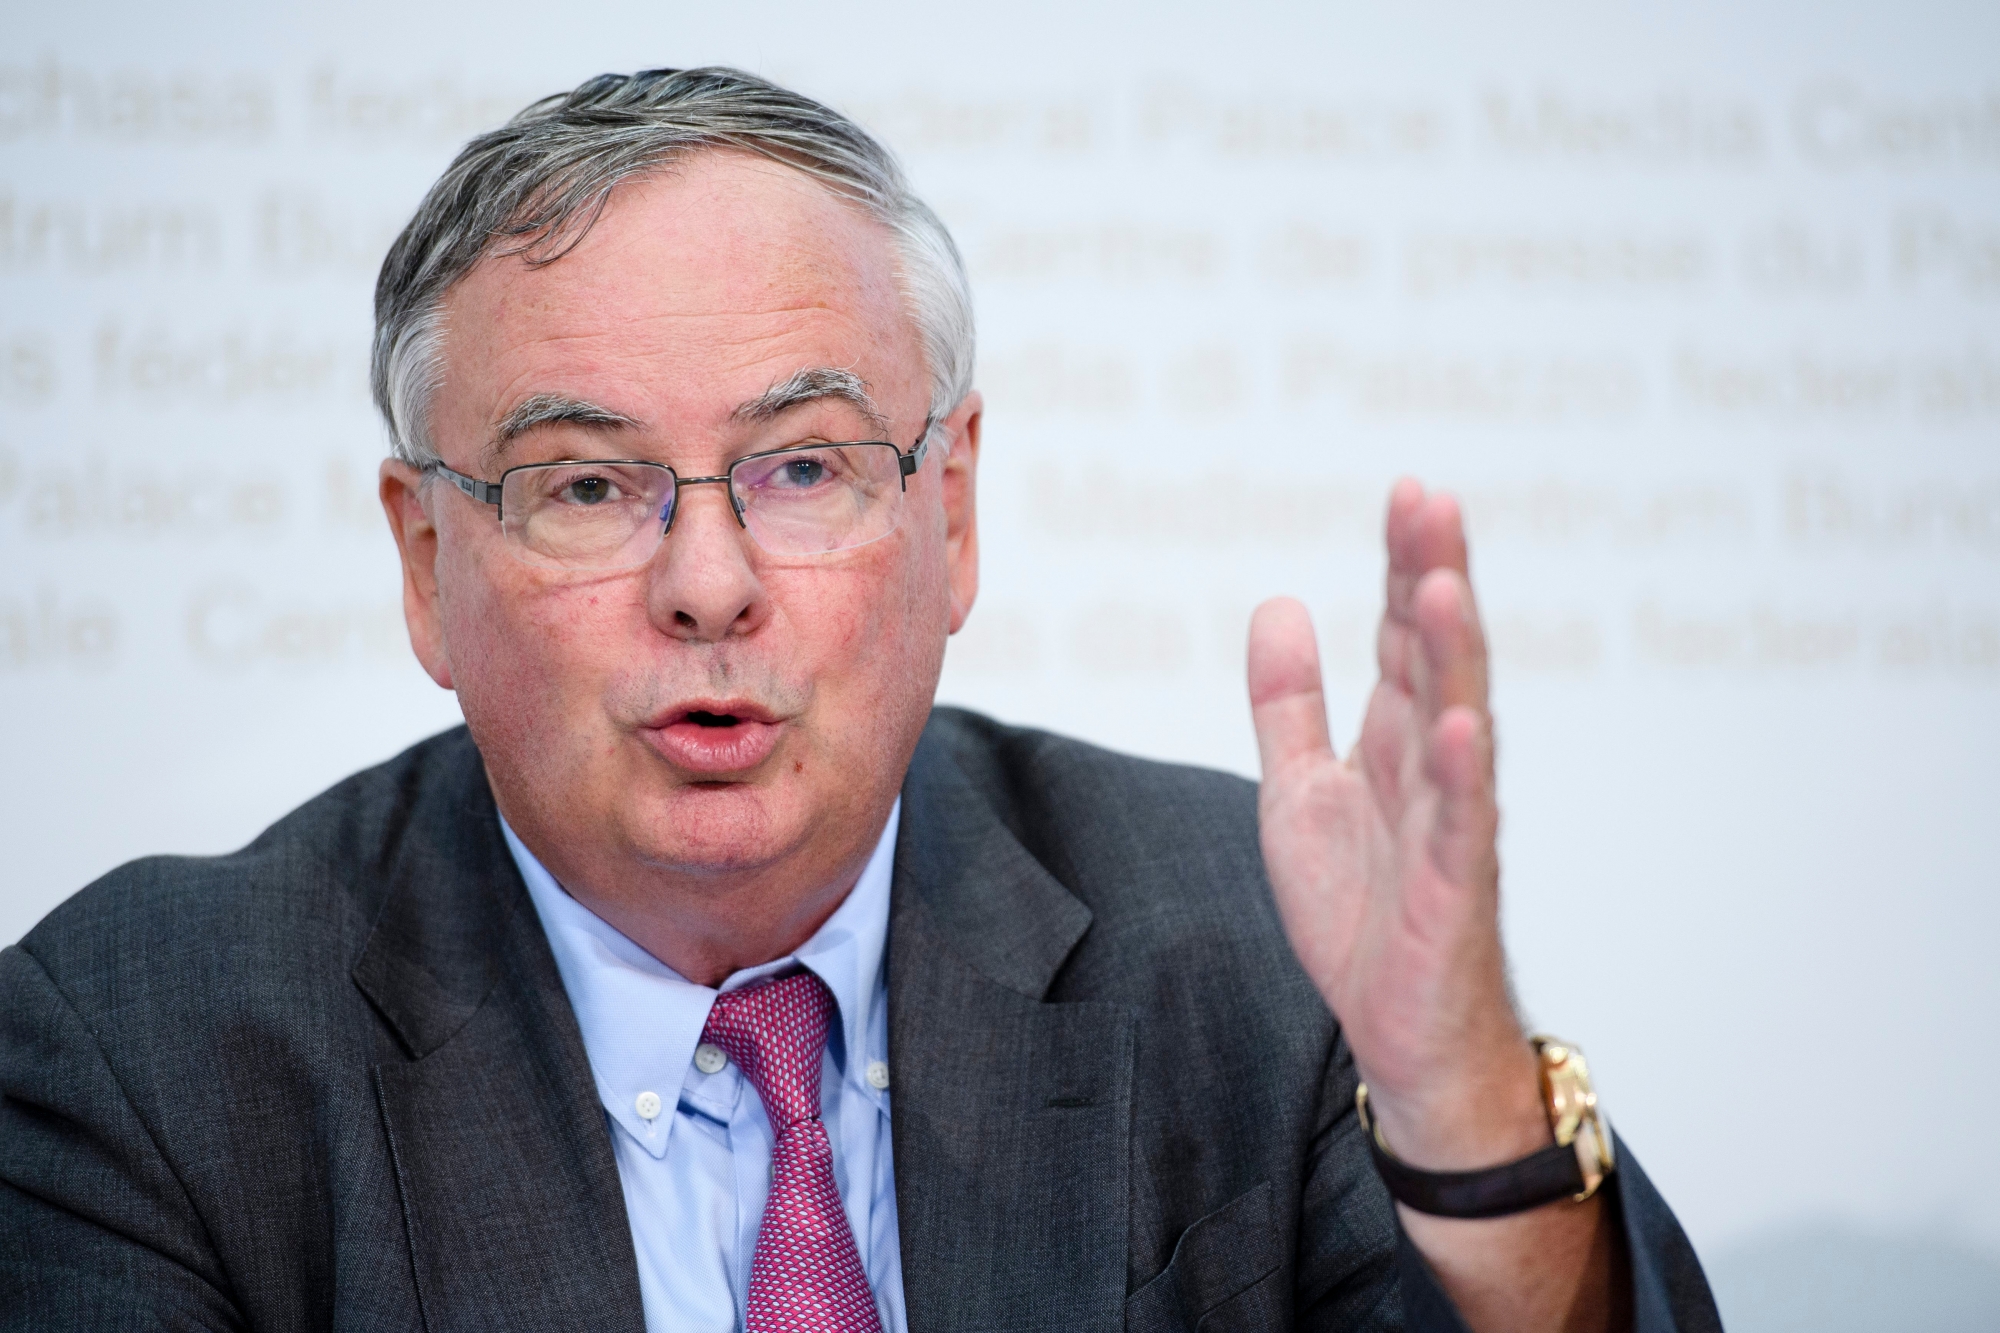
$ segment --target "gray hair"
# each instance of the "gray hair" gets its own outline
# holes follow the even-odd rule
[[[972,389],[974,333],[970,288],[960,254],[940,218],[913,194],[894,156],[856,123],[827,106],[741,71],[712,67],[597,76],[573,90],[534,102],[501,127],[472,139],[428,193],[384,260],[376,287],[371,386],[396,456],[420,467],[439,461],[428,427],[429,401],[442,378],[443,301],[450,288],[488,254],[520,255],[530,264],[552,263],[574,248],[598,219],[614,186],[702,150],[733,149],[751,152],[795,168],[888,227],[895,241],[901,289],[927,358],[933,419],[947,416]]]

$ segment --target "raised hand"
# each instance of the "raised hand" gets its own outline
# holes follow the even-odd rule
[[[1393,489],[1387,521],[1387,599],[1378,641],[1380,673],[1355,752],[1343,763],[1330,743],[1316,642],[1304,607],[1284,598],[1260,606],[1250,629],[1249,686],[1264,778],[1260,801],[1262,843],[1269,875],[1292,946],[1342,1026],[1390,1146],[1409,1162],[1436,1170],[1490,1166],[1548,1143],[1532,1054],[1512,1006],[1498,926],[1497,812],[1485,645],[1469,579],[1463,526],[1456,502],[1406,479]]]

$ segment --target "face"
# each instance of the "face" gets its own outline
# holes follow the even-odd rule
[[[927,461],[909,480],[896,530],[863,547],[804,557],[772,557],[736,521],[722,486],[684,488],[671,531],[645,566],[586,576],[521,560],[490,507],[394,462],[384,466],[383,496],[404,557],[406,609],[416,652],[437,683],[456,690],[504,816],[557,877],[618,925],[663,906],[697,915],[727,900],[767,919],[815,911],[816,895],[846,888],[878,836],[930,707],[947,636],[961,625],[977,588],[973,485],[979,427],[976,395],[934,434]],[[930,386],[918,335],[902,304],[889,232],[797,173],[751,156],[709,152],[655,178],[623,184],[579,247],[551,264],[490,257],[447,294],[442,384],[431,399],[431,435],[448,467],[490,481],[515,464],[578,458],[633,458],[669,463],[683,476],[717,476],[743,454],[804,442],[888,439],[907,451],[925,421]],[[852,371],[873,405],[828,395],[770,413],[744,410],[776,386],[814,368]],[[548,394],[602,408],[626,424],[557,421],[507,437],[502,424],[524,404]]]

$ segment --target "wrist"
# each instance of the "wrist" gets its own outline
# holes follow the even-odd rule
[[[1509,1043],[1478,1062],[1467,1061],[1420,1089],[1398,1091],[1369,1084],[1369,1107],[1379,1135],[1398,1159],[1426,1171],[1478,1171],[1522,1158],[1555,1143],[1541,1087],[1538,1059],[1533,1047],[1524,1039]]]

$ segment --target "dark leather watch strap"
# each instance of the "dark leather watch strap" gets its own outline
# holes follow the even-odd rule
[[[1371,1135],[1369,1140],[1375,1167],[1394,1199],[1420,1212],[1441,1216],[1472,1219],[1490,1218],[1521,1212],[1582,1193],[1586,1185],[1574,1148],[1555,1144],[1512,1163],[1482,1170],[1461,1172],[1432,1172],[1415,1168],[1385,1153]]]

